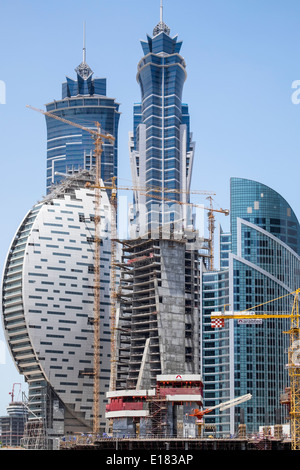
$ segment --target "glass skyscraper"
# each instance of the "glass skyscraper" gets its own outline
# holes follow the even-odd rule
[[[243,320],[226,320],[224,328],[217,330],[211,329],[210,316],[212,311],[232,310],[241,311],[259,306],[252,311],[259,313],[285,313],[291,311],[293,298],[288,295],[299,287],[300,275],[299,238],[300,230],[299,223],[293,211],[285,199],[272,189],[261,183],[241,178],[231,178],[231,222],[230,233],[220,232],[220,271],[202,273],[203,288],[202,317],[202,367],[205,406],[212,406],[226,400],[248,393],[252,393],[252,399],[243,406],[243,415],[248,432],[257,432],[260,426],[283,422],[285,410],[280,404],[280,396],[288,384],[287,357],[288,337],[282,333],[289,329],[289,319]],[[236,425],[240,417],[241,409],[237,407],[207,418],[206,423],[216,425],[219,434],[232,434],[236,432]]]
[[[101,175],[104,182],[111,181],[113,176],[117,177],[117,161],[119,110],[119,104],[112,98],[106,97],[106,78],[93,78],[93,72],[86,62],[84,47],[83,62],[75,69],[77,76],[76,81],[66,76],[66,81],[62,85],[62,99],[47,104],[45,109],[49,112],[73,122],[92,129],[96,129],[95,123],[99,122],[102,132],[112,134],[115,138],[114,145],[107,140],[103,144],[103,150],[101,162]],[[94,143],[89,132],[80,129],[46,115],[47,135],[47,191],[49,192],[52,186],[60,182],[64,174],[71,174],[82,169],[90,170],[94,166],[93,155]]]
[[[153,37],[147,36],[147,41],[141,41],[144,54],[138,65],[137,79],[141,90],[141,102],[134,105],[134,128],[130,136],[130,156],[132,175],[134,186],[148,189],[145,193],[134,192],[134,214],[135,222],[141,234],[148,230],[150,224],[161,225],[183,218],[186,222],[187,218],[184,208],[182,215],[180,207],[184,207],[167,201],[189,201],[189,195],[194,153],[194,144],[191,139],[189,114],[187,105],[182,103],[182,96],[183,86],[186,79],[186,64],[180,53],[182,42],[177,42],[177,36],[171,39],[169,27],[162,20],[162,7],[160,21],[153,31]]]
[[[132,239],[125,242],[121,261],[116,350],[116,389],[109,392],[110,403],[107,408],[107,418],[112,420],[114,435],[177,437],[196,436],[195,420],[190,416],[192,409],[202,407],[202,384],[199,372],[199,288],[198,251],[203,245],[192,225],[192,219],[184,208],[189,198],[194,152],[194,145],[191,139],[188,106],[182,103],[182,90],[186,78],[185,61],[179,53],[182,43],[170,37],[170,30],[163,21],[161,5],[161,17],[151,36],[141,42],[144,54],[138,65],[137,80],[141,89],[141,102],[134,105],[134,128],[130,136],[130,156],[133,184],[138,190],[134,191]]]

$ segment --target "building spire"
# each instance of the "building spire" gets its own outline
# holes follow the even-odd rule
[[[83,29],[83,63],[86,63],[86,24],[84,20]]]
[[[86,25],[84,21],[83,30],[83,58],[82,62],[75,70],[75,71],[81,78],[85,80],[89,78],[93,73],[93,72],[86,62]]]
[[[168,35],[170,34],[170,30],[163,20],[163,0],[161,0],[160,3],[160,21],[156,26],[153,31],[153,36],[155,36],[162,32],[163,32]]]

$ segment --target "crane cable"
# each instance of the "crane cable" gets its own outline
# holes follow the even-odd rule
[[[281,299],[288,296],[293,295],[300,292],[300,289],[297,289],[297,290],[281,296],[271,300],[265,302],[249,308],[247,309],[242,310],[240,313],[246,312],[251,310],[262,306],[270,303]]]

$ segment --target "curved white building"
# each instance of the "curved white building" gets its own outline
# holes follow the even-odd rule
[[[61,436],[68,432],[90,431],[93,409],[93,337],[94,229],[94,191],[84,185],[90,177],[89,173],[84,172],[69,178],[29,211],[20,225],[9,249],[3,274],[2,293],[2,320],[8,346],[18,370],[24,377],[29,386],[29,405],[32,417],[44,420],[49,438]],[[110,365],[110,322],[109,318],[110,304],[110,205],[106,191],[101,192],[101,281],[100,285],[101,301],[100,312],[101,316],[100,337],[101,350],[100,371],[100,390],[101,428],[105,429],[104,400],[109,387]]]

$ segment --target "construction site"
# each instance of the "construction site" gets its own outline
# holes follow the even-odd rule
[[[290,138],[296,115],[286,105],[285,76],[293,66],[288,43],[299,34],[291,9],[248,4],[238,9],[194,2],[189,8],[169,2],[170,20],[182,23],[191,57],[191,89],[184,98],[184,89],[190,73],[180,36],[165,23],[163,0],[155,26],[141,39],[136,71],[132,71],[131,50],[136,54],[134,36],[151,21],[153,5],[125,5],[118,0],[114,8],[107,4],[87,10],[91,39],[90,58],[95,54],[102,75],[110,67],[108,78],[96,76],[86,61],[86,29],[84,21],[82,61],[61,84],[61,94],[52,89],[62,63],[69,67],[84,6],[71,8],[52,5],[48,13],[21,11],[23,19],[17,32],[25,37],[24,50],[34,51],[27,79],[18,80],[17,66],[26,70],[21,48],[7,49],[4,61],[16,57],[7,82],[20,84],[7,109],[6,135],[2,145],[5,164],[28,172],[5,191],[3,201],[14,204],[4,219],[8,226],[31,195],[31,183],[43,158],[45,162],[45,195],[27,211],[13,235],[4,263],[1,297],[1,315],[5,345],[29,392],[20,394],[22,385],[14,382],[6,416],[0,416],[0,449],[18,449],[33,451],[98,451],[114,457],[110,464],[118,464],[118,455],[155,455],[155,464],[190,463],[184,458],[200,451],[300,451],[300,224],[289,202],[266,184],[277,186],[294,205],[292,159],[297,162],[297,148]],[[43,110],[27,105],[34,117],[46,121],[45,151],[35,157],[42,134],[28,118],[15,147],[11,145],[12,120],[18,117],[21,93],[42,101],[49,86],[50,100]],[[275,104],[264,98],[263,78],[268,78],[278,99]],[[182,462],[161,461],[157,456],[181,454]],[[284,153],[286,163],[279,176],[275,173]],[[243,90],[241,76],[248,78],[247,99]],[[219,69],[222,76],[222,88],[216,86]],[[282,67],[272,82],[273,67]],[[57,24],[57,34],[52,35],[52,24]],[[43,49],[37,38],[44,36]],[[267,182],[254,181],[258,175]],[[124,114],[124,127],[118,128]]]
[[[158,198],[153,188],[123,188],[115,185],[115,180],[103,184],[100,173],[102,146],[104,140],[113,141],[112,135],[101,134],[100,125],[94,131],[51,114],[40,111],[44,114],[80,128],[90,133],[95,143],[96,170],[94,183],[88,183],[87,187],[95,193],[94,237],[94,279],[93,358],[94,368],[88,374],[93,381],[93,419],[87,432],[75,431],[52,440],[52,448],[64,450],[143,450],[300,450],[300,365],[295,359],[295,352],[300,340],[299,310],[298,303],[299,290],[291,293],[294,298],[293,310],[284,316],[291,320],[289,361],[290,385],[288,396],[281,402],[288,405],[290,417],[290,437],[284,434],[282,425],[266,426],[255,436],[249,436],[241,414],[237,435],[226,438],[215,438],[213,426],[209,437],[204,437],[205,416],[218,408],[222,411],[251,400],[250,393],[203,410],[203,397],[205,391],[199,369],[199,317],[201,297],[199,275],[200,264],[204,263],[208,270],[213,269],[214,253],[214,209],[212,204],[207,208],[208,218],[209,238],[205,239],[193,228],[184,223],[170,223],[166,230],[158,225],[142,236],[129,240],[118,240],[116,222],[117,193],[118,189],[145,192],[152,198]],[[110,385],[106,397],[108,401],[105,412],[106,428],[101,427],[99,421],[99,407],[101,388],[100,365],[100,290],[101,286],[100,251],[101,242],[100,229],[101,194],[103,190],[110,192],[111,210],[110,335]],[[22,442],[23,447],[30,450],[48,448],[45,418],[38,418],[30,413]],[[222,321],[260,316],[252,312],[226,312],[213,312],[212,320]],[[181,205],[180,201],[164,198],[163,203]],[[47,400],[52,403],[56,398],[49,387]],[[281,314],[274,315],[263,314],[263,319],[285,317]],[[215,210],[228,216],[229,210]],[[119,259],[117,245],[121,245],[121,254]],[[116,271],[121,276],[116,282]]]
[[[178,438],[168,439],[151,438],[147,439],[137,438],[125,439],[101,439],[91,443],[87,442],[86,438],[79,438],[75,441],[65,442],[61,442],[60,450],[86,450],[110,451],[120,452],[120,456],[124,452],[133,451],[133,453],[158,452],[168,452],[172,453],[206,451],[291,451],[291,445],[290,440],[285,440],[278,438],[271,438],[266,435],[256,439],[239,438],[229,439],[215,439],[211,438],[183,439]]]

